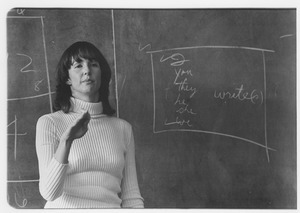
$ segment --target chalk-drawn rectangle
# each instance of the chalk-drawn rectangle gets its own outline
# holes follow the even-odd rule
[[[151,56],[153,83],[154,104],[153,127],[154,133],[159,133],[171,131],[186,131],[199,132],[231,137],[255,144],[263,147],[267,147],[266,120],[266,75],[264,53],[273,51],[253,48],[239,47],[220,47],[213,46],[209,47],[197,47],[172,49],[148,52]]]
[[[8,87],[8,99],[13,99],[39,96],[37,95],[45,94],[49,92],[47,77],[47,68],[44,45],[43,25],[41,17],[39,18],[7,18],[7,28],[8,34],[13,36],[7,37],[8,57],[8,73],[9,85],[15,85]]]

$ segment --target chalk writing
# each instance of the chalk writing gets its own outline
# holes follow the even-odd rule
[[[17,136],[20,135],[25,135],[28,133],[19,134],[17,130],[17,118],[15,114],[15,119],[10,123],[9,123],[7,127],[10,127],[12,124],[14,127],[14,133],[12,134],[7,133],[9,134],[7,135],[13,135],[14,137],[14,159],[16,162],[17,158]]]
[[[181,69],[177,70],[175,69],[176,76],[174,81],[173,84],[178,86],[178,90],[179,92],[182,91],[191,92],[190,98],[192,98],[195,94],[197,91],[197,89],[193,87],[189,86],[188,82],[188,78],[184,78],[184,80],[179,80],[179,77],[185,74],[188,75],[192,76],[191,70],[185,71]]]
[[[183,120],[185,119],[180,120],[178,116],[177,116],[175,121],[169,122],[168,123],[166,118],[165,123],[166,127],[168,125],[172,125],[177,124],[181,126],[183,126],[185,124],[190,127],[192,127],[191,123],[190,125],[190,120]]]
[[[32,58],[29,56],[25,54],[16,53],[18,54],[16,55],[23,56],[29,59],[29,63],[23,67],[23,68],[19,71],[24,73],[27,72],[36,72],[36,70],[32,70],[32,69],[25,70],[26,68],[32,64]]]
[[[234,89],[238,92],[219,92],[215,91],[214,93],[214,97],[218,99],[223,99],[221,100],[228,99],[233,99],[241,101],[249,100],[251,103],[255,104],[260,100],[258,99],[262,100],[260,102],[261,105],[263,102],[263,96],[262,92],[259,92],[255,89],[250,92],[246,92],[244,88],[244,87],[243,83],[240,87]]]
[[[164,55],[161,57],[160,62],[164,62],[168,60],[171,60],[176,62],[173,62],[169,65],[174,66],[180,66],[184,64],[186,62],[190,60],[186,60],[184,56],[183,55],[179,53],[176,53],[168,57],[165,57]]]
[[[24,15],[25,9],[17,9],[17,14],[20,15]]]
[[[178,94],[178,96],[174,104],[175,105],[180,104],[178,105],[183,105],[183,107],[179,108],[176,112],[180,113],[181,114],[185,112],[189,113],[190,114],[198,114],[194,112],[193,111],[191,108],[189,110],[189,104],[187,104],[185,99],[180,99],[180,94]]]
[[[168,100],[168,93],[173,90],[171,85],[173,85],[173,88],[177,88],[177,98],[173,104],[175,108],[174,112],[176,117],[174,120],[170,119],[165,119],[164,125],[167,126],[172,125],[176,125],[189,127],[193,126],[190,118],[185,117],[188,115],[193,115],[197,114],[193,110],[189,103],[189,102],[197,92],[197,89],[190,84],[189,80],[193,75],[192,69],[185,69],[181,66],[190,61],[191,60],[186,59],[184,55],[180,53],[175,53],[166,57],[163,55],[160,59],[160,63],[169,62],[171,67],[174,67],[174,69],[171,73],[175,74],[173,82],[169,86],[168,88],[165,88],[165,99]]]
[[[35,85],[35,91],[40,91],[39,84],[42,83],[44,79],[41,80],[36,82]]]
[[[15,196],[15,201],[17,205],[21,208],[27,207],[26,206],[28,202],[26,198],[22,198],[24,199],[20,201],[23,203],[20,204],[18,200],[17,193],[16,192],[14,198]]]

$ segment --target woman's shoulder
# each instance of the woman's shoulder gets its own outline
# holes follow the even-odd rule
[[[38,122],[47,122],[57,120],[55,119],[60,119],[62,117],[64,113],[61,111],[57,111],[55,112],[54,112],[42,115],[43,116],[39,117]]]
[[[119,125],[126,129],[131,129],[132,127],[132,126],[129,122],[124,119],[118,117],[112,116],[107,116],[107,119],[116,124],[117,125]]]

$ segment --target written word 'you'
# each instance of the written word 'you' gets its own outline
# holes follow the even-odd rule
[[[215,91],[214,94],[214,98],[220,99],[224,100],[233,99],[240,101],[249,101],[254,104],[260,103],[261,105],[263,102],[263,93],[260,91],[258,91],[255,89],[250,92],[248,92],[245,90],[243,85],[239,86],[241,87],[235,88],[236,92],[222,91]]]

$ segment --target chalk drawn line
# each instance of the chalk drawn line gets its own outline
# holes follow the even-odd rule
[[[14,126],[14,131],[15,129],[14,134],[15,134],[14,141],[14,158],[15,162],[17,159],[17,138],[16,133],[17,135],[17,118],[15,114],[15,118],[13,122]]]
[[[266,101],[264,101],[264,126],[265,146],[268,147],[267,134],[267,110]],[[262,53],[263,66],[264,82],[264,97],[266,97],[266,70],[265,55],[263,51]],[[270,162],[268,149],[266,149],[266,153],[268,161],[269,162]]]
[[[54,94],[56,92],[50,92],[50,94],[48,93],[46,93],[34,96],[23,97],[19,98],[10,98],[6,100],[8,101],[13,101],[24,100],[37,98],[50,95]]]
[[[251,140],[244,138],[228,134],[216,132],[210,131],[201,130],[189,129],[169,129],[167,130],[160,130],[156,131],[155,129],[154,133],[158,133],[173,132],[180,131],[178,132],[183,132],[185,131],[190,132],[203,133],[216,135],[228,137],[240,140],[251,143],[252,144],[262,147],[268,150],[274,151],[278,151],[277,150],[267,146],[259,143],[252,140]]]
[[[14,18],[25,19],[29,18],[28,19],[32,18],[33,19],[40,19],[41,17],[44,18],[44,16],[7,16],[7,18]]]
[[[151,49],[151,44],[148,44],[143,47],[142,48],[140,43],[139,45],[139,50],[140,52],[147,48]]]
[[[35,179],[31,180],[7,180],[8,183],[28,183],[35,182],[39,182],[39,180],[38,179]]]
[[[150,55],[151,61],[151,66],[152,74],[152,78],[153,94],[153,113],[154,111],[153,116],[153,131],[155,134],[155,130],[156,116],[156,100],[155,79],[154,69],[153,60],[153,54]]]
[[[117,117],[119,117],[119,100],[117,79],[117,69],[116,65],[117,67],[116,54],[116,46],[115,42],[116,42],[115,38],[115,34],[114,17],[114,11],[112,10],[111,9],[112,23],[113,44],[114,58],[114,63],[115,79],[115,85],[116,101],[116,105],[117,111],[116,109]]]
[[[167,51],[182,50],[196,49],[207,48],[224,49],[241,49],[257,51],[272,52],[276,52],[273,50],[258,48],[251,47],[239,46],[192,46],[190,47],[182,47],[166,49],[158,50],[148,51],[145,53],[151,53],[149,54],[155,53]]]
[[[10,133],[6,135],[11,136],[24,136],[28,134],[26,133],[22,133],[14,134]]]
[[[49,94],[48,92],[49,98],[49,105],[51,113],[53,112],[52,105],[51,89],[50,80],[49,72],[48,67],[47,53],[46,48],[45,36],[44,29],[44,25],[43,18],[42,16],[40,17],[42,28],[42,35],[44,51],[45,63],[46,72],[47,78],[48,90]]]
[[[295,35],[291,34],[288,34],[286,35],[280,36],[280,39],[288,37],[291,37]]]

